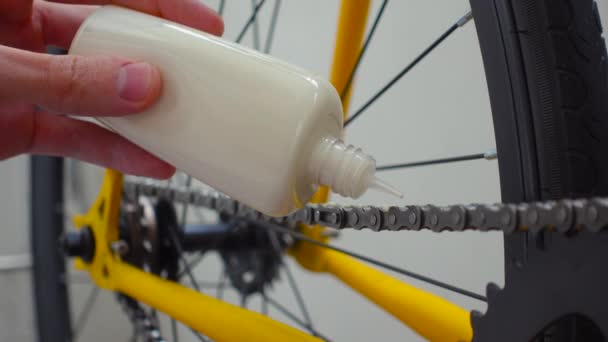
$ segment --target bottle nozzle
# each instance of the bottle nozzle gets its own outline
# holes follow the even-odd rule
[[[372,182],[369,188],[373,188],[380,191],[394,196],[402,199],[405,196],[395,188],[386,182],[377,177],[375,177]]]
[[[357,148],[351,145],[347,145],[337,138],[330,137],[322,140],[317,147],[313,154],[310,164],[310,172],[313,177],[315,184],[326,185],[330,186],[332,190],[343,196],[357,199],[370,188],[374,188],[380,191],[394,196],[400,198],[404,197],[402,193],[375,175],[376,168],[374,159]]]

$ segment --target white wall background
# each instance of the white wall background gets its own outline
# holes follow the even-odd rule
[[[458,31],[406,77],[395,86],[348,130],[347,141],[362,147],[374,156],[380,164],[482,152],[494,147],[489,103],[474,24],[470,24]],[[373,233],[364,231],[343,233],[335,244],[483,294],[487,281],[502,283],[502,239],[498,234]],[[403,0],[390,3],[358,75],[351,109],[355,109],[450,25],[469,9],[467,0],[437,1]],[[316,328],[335,341],[420,341],[419,337],[396,320],[332,278],[303,271],[289,261],[305,298]],[[497,201],[500,197],[496,162],[476,161],[472,162],[384,173],[383,177],[407,194],[402,203],[457,203]],[[329,72],[338,10],[338,1],[284,1],[271,54],[325,75]],[[0,211],[1,223],[0,256],[28,253],[27,161],[23,157],[0,163]],[[29,270],[0,271],[0,341],[34,341]],[[80,341],[126,340],[130,333],[129,327],[110,294],[102,293],[89,323],[83,331]],[[228,1],[225,12],[226,38],[233,39],[239,32],[251,9],[249,1]],[[412,284],[423,287],[468,309],[485,309],[479,302],[401,277]],[[217,281],[220,264],[211,256],[196,269],[197,276],[202,280]],[[281,282],[271,295],[296,313],[298,308],[289,287]],[[74,285],[73,311],[78,314],[91,287],[86,285]],[[87,195],[90,199],[99,180],[99,170],[91,167],[80,186],[88,188]],[[357,203],[378,204],[396,203],[394,199],[375,193],[369,193]],[[260,31],[266,32],[272,1],[268,2],[260,17]],[[604,21],[608,20],[607,6],[600,1]],[[288,319],[271,310],[272,317],[291,323]],[[183,330],[181,341],[196,340]],[[249,303],[257,310],[261,303],[256,298]],[[377,10],[381,1],[373,1],[372,16]],[[227,299],[238,302],[236,294],[228,292]],[[334,198],[336,202],[347,203],[344,199]],[[250,34],[244,43],[251,44]],[[217,1],[208,1],[213,7]]]

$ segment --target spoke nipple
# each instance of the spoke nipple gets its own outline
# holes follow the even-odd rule
[[[497,153],[496,149],[492,149],[487,151],[484,153],[484,159],[489,160],[493,160],[497,159]]]
[[[472,11],[470,11],[467,13],[461,18],[457,21],[457,25],[460,27],[462,27],[470,21],[473,17]]]

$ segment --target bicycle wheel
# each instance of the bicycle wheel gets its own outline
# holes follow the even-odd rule
[[[471,5],[482,53],[491,104],[499,166],[502,201],[511,203],[544,199],[554,199],[608,194],[607,159],[605,148],[608,143],[607,116],[608,103],[605,47],[597,8],[592,0],[537,1],[533,0],[472,0]],[[521,233],[505,236],[505,291],[499,292],[493,289],[488,293],[489,307],[487,315],[473,318],[474,339],[482,341],[520,341],[534,339],[541,341],[562,341],[603,340],[608,327],[591,317],[602,301],[597,299],[573,313],[568,306],[552,306],[535,319],[525,314],[531,301],[543,305],[542,294],[533,291],[526,293],[520,286],[542,283],[543,279],[557,279],[567,282],[576,272],[568,267],[568,257],[578,260],[596,250],[604,235],[566,237],[555,233],[530,234]],[[604,284],[603,276],[598,274],[593,278],[584,278],[573,284],[572,296],[586,290],[590,283]],[[564,255],[556,272],[548,263],[553,255]],[[54,332],[40,330],[39,335],[46,341],[54,341]],[[45,240],[35,229],[33,239],[39,243],[55,244],[53,240]],[[35,256],[35,263],[42,266],[51,259],[47,256]],[[440,43],[464,22],[458,22],[437,42]],[[39,316],[39,329],[43,326],[44,317]],[[46,285],[37,280],[35,287],[40,288]],[[543,284],[547,289],[556,284]],[[567,302],[567,298],[559,298],[559,302]],[[531,269],[536,276],[530,276]]]

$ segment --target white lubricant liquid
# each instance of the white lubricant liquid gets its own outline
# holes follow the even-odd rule
[[[101,119],[104,125],[197,179],[268,215],[284,216],[307,203],[319,185],[329,185],[337,194],[357,198],[372,186],[394,194],[399,194],[375,178],[375,161],[359,149],[344,144],[341,140],[343,124],[340,99],[334,88],[324,79],[292,65],[205,33],[159,18],[115,6],[104,6],[93,13],[82,25],[68,53],[79,55],[114,55],[152,63],[161,71],[163,82],[162,95],[152,107],[139,114],[126,117],[109,117]]]

